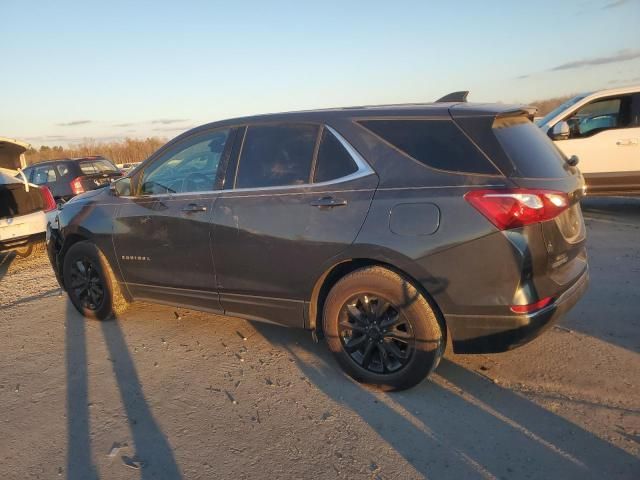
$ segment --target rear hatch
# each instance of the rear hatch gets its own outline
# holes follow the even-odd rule
[[[516,188],[534,192],[557,194],[566,204],[558,215],[539,223],[546,253],[546,267],[542,273],[539,266],[534,274],[551,278],[558,285],[567,286],[583,273],[586,267],[586,253],[585,248],[586,230],[579,203],[584,194],[584,179],[578,168],[569,165],[565,156],[532,121],[534,110],[527,108],[508,108],[502,107],[503,111],[481,112],[477,115],[468,108],[454,108],[450,110],[455,121],[485,152]]]
[[[0,219],[11,218],[29,214],[44,209],[44,201],[42,195],[37,187],[32,186],[27,190],[24,183],[19,180],[4,174],[0,173]]]
[[[78,165],[82,174],[82,185],[85,191],[91,190],[105,186],[122,176],[122,174],[115,165],[104,158],[92,158],[94,159],[79,160]]]

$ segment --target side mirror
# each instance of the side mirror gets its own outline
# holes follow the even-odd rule
[[[553,127],[549,132],[549,135],[552,140],[565,140],[569,138],[570,134],[570,127],[566,121],[561,121],[556,124]]]
[[[116,180],[110,184],[110,189],[111,193],[115,196],[131,196],[131,177],[123,177],[117,180]]]
[[[567,159],[567,164],[572,167],[576,167],[579,162],[579,157],[576,155],[572,155],[571,157]]]

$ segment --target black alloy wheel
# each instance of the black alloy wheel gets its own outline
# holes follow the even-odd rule
[[[85,257],[75,260],[71,265],[70,277],[71,281],[69,285],[70,293],[75,296],[78,302],[82,307],[92,311],[98,310],[104,301],[105,295],[104,284],[97,268],[89,258]]]
[[[415,336],[413,327],[407,318],[389,301],[379,296],[364,293],[355,295],[345,302],[340,311],[338,325],[338,332],[343,349],[356,364],[370,372],[378,374],[388,374],[400,372],[410,362],[415,350]]]

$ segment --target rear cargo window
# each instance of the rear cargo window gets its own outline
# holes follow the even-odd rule
[[[81,161],[79,165],[82,172],[86,175],[101,173],[106,173],[117,172],[116,167],[107,160],[103,159],[95,159],[97,160],[85,161]]]
[[[497,170],[491,163],[469,140],[464,134],[452,121],[442,120],[418,120],[368,120],[358,122],[363,126],[404,153],[427,166],[438,169],[456,172],[487,174],[499,174]]]
[[[493,130],[500,144],[516,168],[518,176],[526,178],[552,178],[569,176],[568,165],[564,156],[542,130],[525,117],[505,117],[496,119],[493,126]]]

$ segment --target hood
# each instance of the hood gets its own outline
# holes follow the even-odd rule
[[[0,137],[0,168],[16,171],[19,168],[26,168],[26,163],[24,154],[30,146],[28,143],[23,142],[13,139],[2,137]]]

